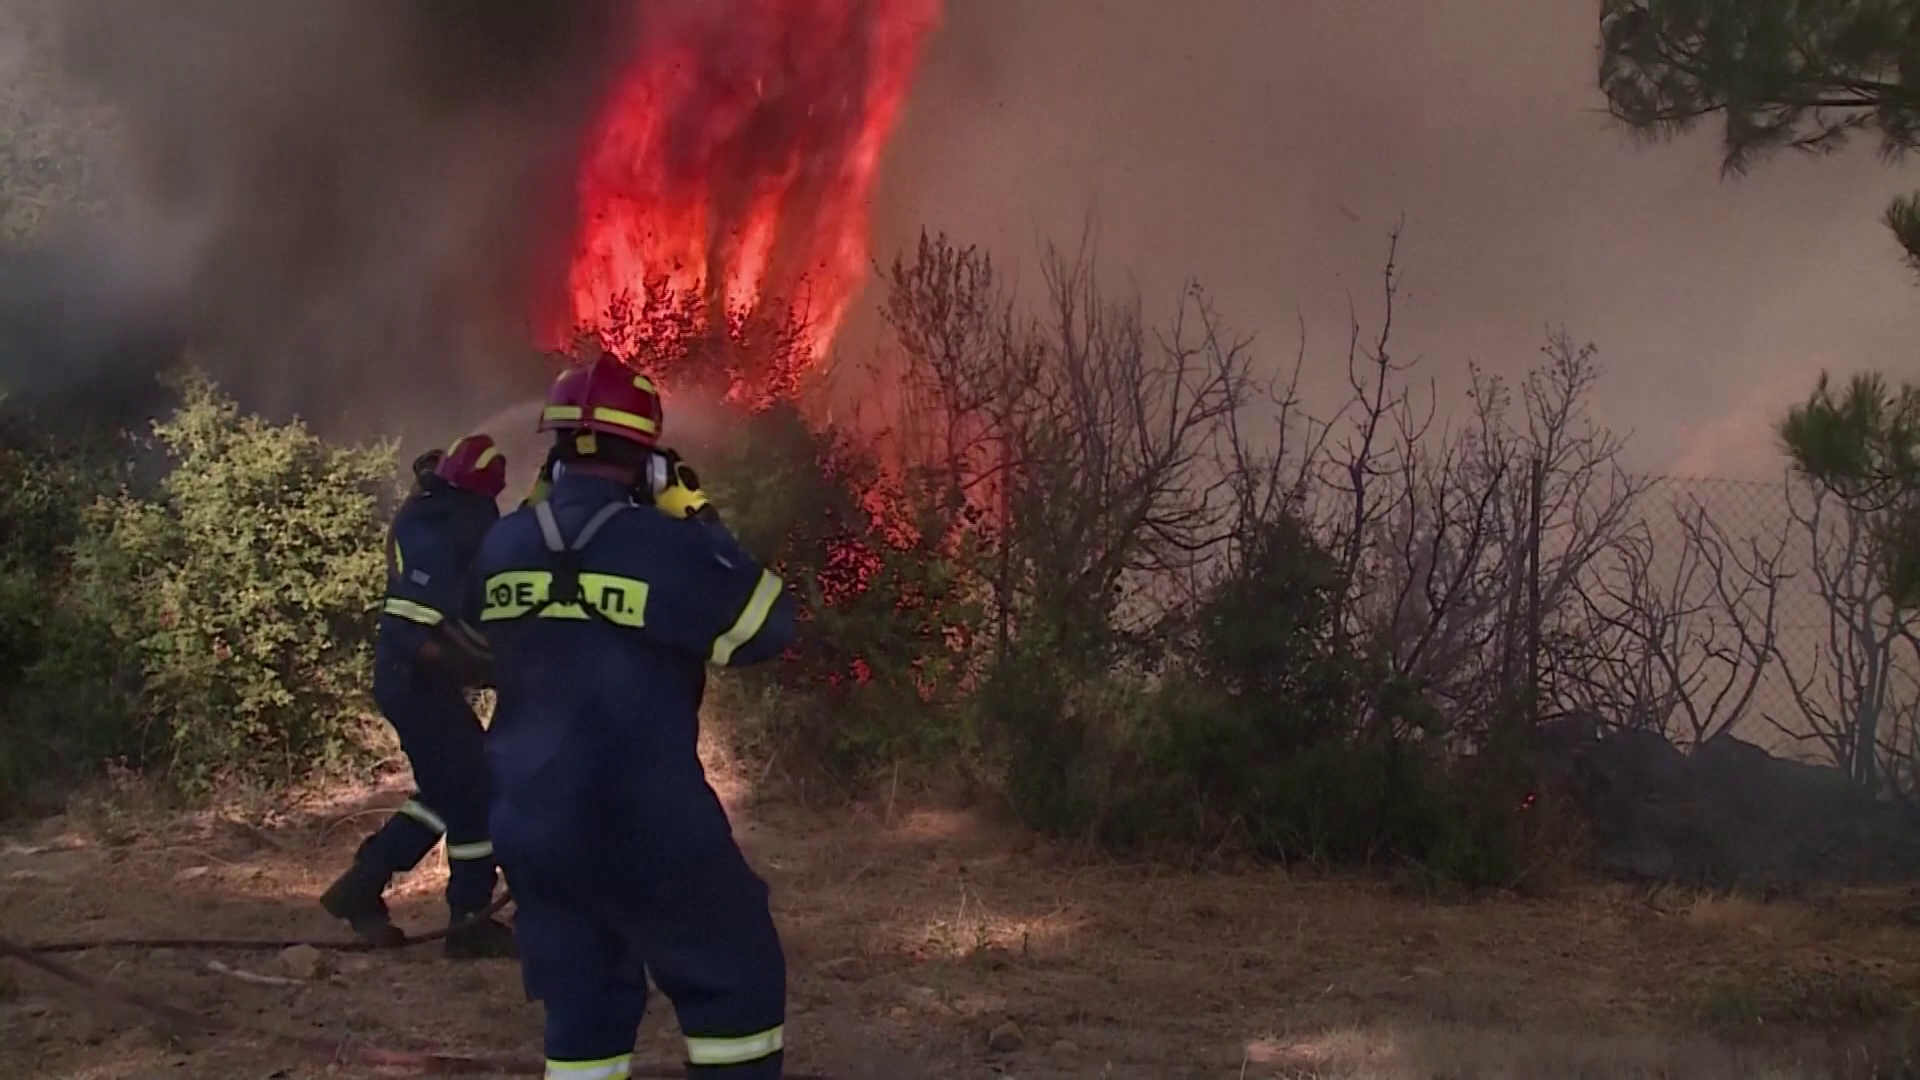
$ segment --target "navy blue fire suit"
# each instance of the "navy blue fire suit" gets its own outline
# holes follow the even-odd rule
[[[685,1038],[689,1076],[773,1080],[781,1074],[786,968],[764,881],[748,866],[697,755],[698,715],[708,664],[737,667],[774,658],[793,637],[795,604],[781,580],[752,559],[716,520],[674,518],[632,501],[628,491],[610,480],[568,473],[555,482],[547,499],[506,515],[488,536],[474,569],[480,624],[493,655],[497,705],[486,748],[495,787],[491,831],[517,902],[515,928],[527,994],[545,1005],[548,1076],[596,1080],[626,1078],[651,976],[672,1003]]]
[[[482,495],[438,484],[416,493],[396,514],[389,536],[387,589],[375,648],[374,700],[395,730],[412,769],[416,792],[367,843],[367,854],[392,873],[412,869],[445,837],[450,871],[446,897],[454,919],[481,911],[490,901],[499,877],[487,823],[489,788],[482,727],[467,698],[462,665],[469,650],[485,647],[465,621],[469,569],[488,530],[500,518],[494,501]]]

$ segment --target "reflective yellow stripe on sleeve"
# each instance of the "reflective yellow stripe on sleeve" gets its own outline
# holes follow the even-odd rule
[[[446,850],[449,860],[468,861],[492,858],[495,852],[490,840],[464,844],[447,844]]]
[[[444,617],[439,611],[420,603],[396,597],[387,597],[382,608],[385,613],[423,625],[432,626],[440,624]]]
[[[626,1080],[630,1077],[632,1056],[628,1054],[615,1057],[588,1061],[571,1061],[547,1060],[545,1068],[545,1080]]]
[[[728,664],[736,651],[748,642],[762,629],[783,586],[780,578],[768,571],[763,570],[752,594],[735,623],[714,641],[710,658],[712,664],[722,666]]]
[[[762,1032],[742,1037],[724,1038],[687,1037],[687,1063],[698,1066],[719,1066],[743,1064],[761,1059],[784,1050],[783,1025],[777,1025]]]
[[[445,834],[446,826],[442,818],[432,810],[416,800],[409,799],[398,809],[397,813],[411,818],[430,828],[437,834]]]

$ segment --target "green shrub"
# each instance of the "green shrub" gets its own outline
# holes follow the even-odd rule
[[[390,487],[394,463],[390,448],[335,448],[296,423],[278,426],[241,412],[202,379],[182,383],[182,406],[153,432],[173,465],[151,497],[124,491],[94,504],[74,553],[74,575],[65,618],[78,637],[102,645],[129,694],[129,753],[188,792],[203,792],[223,777],[282,782],[343,760],[353,749],[368,686],[373,614],[383,578],[381,495]],[[63,682],[72,677],[59,669],[88,661],[64,655],[42,662],[43,682]]]
[[[1038,648],[1031,636],[996,670],[980,701],[1009,739],[1008,796],[1015,813],[1033,827],[1119,850],[1199,853],[1232,850],[1265,859],[1332,865],[1411,866],[1434,885],[1505,886],[1520,878],[1525,864],[1514,812],[1521,792],[1439,752],[1429,709],[1406,687],[1389,693],[1370,658],[1339,634],[1339,583],[1334,559],[1299,524],[1281,519],[1251,544],[1237,568],[1164,634],[1170,653],[1158,672],[1138,665],[1088,672],[1070,650]]]
[[[71,767],[110,752],[112,742],[100,733],[114,725],[90,709],[105,678],[97,672],[73,671],[72,676],[41,687],[41,674],[61,667],[60,657],[97,657],[99,651],[86,641],[70,641],[61,605],[67,579],[68,551],[78,534],[86,506],[113,481],[114,439],[79,428],[53,433],[21,411],[7,409],[0,413],[0,716],[0,814],[14,812],[71,772]]]
[[[1480,782],[1480,774],[1414,741],[1331,734],[1306,744],[1274,736],[1295,726],[1283,717],[1284,703],[1260,709],[1186,676],[1153,680],[1137,675],[1114,675],[1069,686],[1032,679],[998,682],[988,693],[1019,698],[1018,713],[1002,705],[1000,716],[1022,716],[1007,774],[1009,802],[1022,821],[1037,829],[1119,851],[1172,855],[1234,852],[1272,861],[1414,869],[1429,885],[1475,888],[1516,885],[1531,869],[1531,837],[1516,814],[1519,794]]]

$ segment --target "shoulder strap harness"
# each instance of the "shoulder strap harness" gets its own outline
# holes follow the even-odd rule
[[[591,618],[611,623],[598,608],[584,597],[581,590],[579,556],[609,521],[633,504],[623,501],[610,502],[599,509],[570,543],[565,539],[549,501],[541,501],[533,507],[543,540],[550,554],[551,581],[546,598],[528,614],[536,615],[554,605],[576,605]]]

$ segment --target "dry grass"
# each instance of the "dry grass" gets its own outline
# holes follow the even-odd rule
[[[1302,1038],[1265,1040],[1249,1048],[1249,1059],[1275,1070],[1260,1075],[1337,1080],[1447,1080],[1471,1077],[1480,1080],[1712,1080],[1805,1080],[1838,1076],[1872,1077],[1874,1064],[1858,1056],[1850,1073],[1844,1055],[1815,1040],[1801,1047],[1775,1045],[1762,1049],[1743,1049],[1725,1042],[1683,1035],[1596,1035],[1563,1030],[1546,1032],[1493,1028],[1427,1026],[1336,1030]]]
[[[1920,990],[1920,936],[1903,921],[1905,896],[1864,893],[1799,904],[1592,886],[1549,897],[1446,906],[1419,902],[1372,884],[1299,878],[1276,872],[1200,875],[1092,861],[955,812],[880,810],[826,816],[763,806],[738,831],[773,887],[791,958],[793,1063],[849,1077],[1357,1078],[1783,1078],[1899,1076],[1906,1017]],[[333,936],[311,900],[396,791],[386,790],[241,825],[216,815],[151,819],[102,834],[71,818],[0,860],[0,900],[8,933],[31,938],[138,935]],[[526,1053],[538,1044],[539,1021],[508,963],[452,969],[431,953],[356,959],[305,987],[258,986],[206,972],[204,955],[115,952],[82,955],[88,969],[162,992],[186,1006],[307,1032],[357,1033],[396,1045]],[[0,1075],[61,1077],[316,1078],[325,1071],[257,1047],[171,1048],[134,1017],[96,1013],[41,977],[0,970]],[[396,910],[414,925],[437,919],[441,867],[431,863],[402,883]],[[673,1030],[662,1001],[643,1042],[650,1057],[674,1060]],[[988,1032],[1010,1022],[1022,1031],[1020,1050],[989,1052]],[[49,833],[88,834],[79,846],[49,843]],[[260,957],[226,956],[236,966],[259,967]]]

